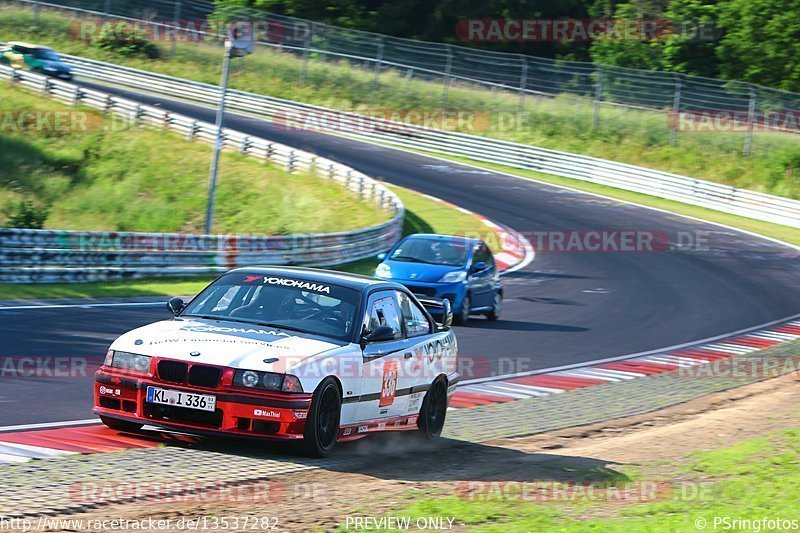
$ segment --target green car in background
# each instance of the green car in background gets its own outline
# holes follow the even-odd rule
[[[24,68],[39,73],[67,80],[72,79],[72,70],[70,66],[64,63],[56,52],[52,49],[44,46],[20,42],[10,42],[0,48],[0,64],[9,65],[15,68]]]

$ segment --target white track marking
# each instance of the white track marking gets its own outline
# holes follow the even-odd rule
[[[164,306],[165,302],[122,302],[120,303],[114,303],[60,304],[26,305],[0,307],[0,311],[5,310],[29,310],[42,309],[73,308],[85,308],[108,307],[141,306]]]
[[[18,425],[0,427],[0,432],[18,431],[64,427],[96,424],[100,422],[96,417],[91,419],[66,421],[42,423]]]

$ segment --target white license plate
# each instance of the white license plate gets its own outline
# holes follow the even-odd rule
[[[163,389],[155,387],[147,387],[146,401],[150,403],[174,406],[205,411],[214,412],[216,405],[216,397],[211,395],[203,395],[171,390]]]

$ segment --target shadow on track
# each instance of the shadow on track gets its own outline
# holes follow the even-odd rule
[[[590,483],[627,481],[628,477],[608,466],[616,463],[593,458],[565,456],[547,453],[530,453],[501,447],[450,439],[442,439],[433,442],[425,441],[412,434],[398,432],[372,435],[357,441],[339,444],[333,454],[325,459],[311,459],[303,456],[291,444],[211,438],[197,438],[182,440],[168,434],[167,444],[192,448],[225,455],[304,464],[335,472],[356,473],[386,480],[421,481],[550,481],[562,483]],[[163,438],[157,431],[145,432],[153,438]]]

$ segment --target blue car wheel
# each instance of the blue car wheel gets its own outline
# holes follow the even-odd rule
[[[469,320],[469,317],[471,305],[471,301],[469,293],[466,293],[462,301],[461,307],[459,311],[454,318],[454,320],[457,324],[462,325],[466,324]]]

